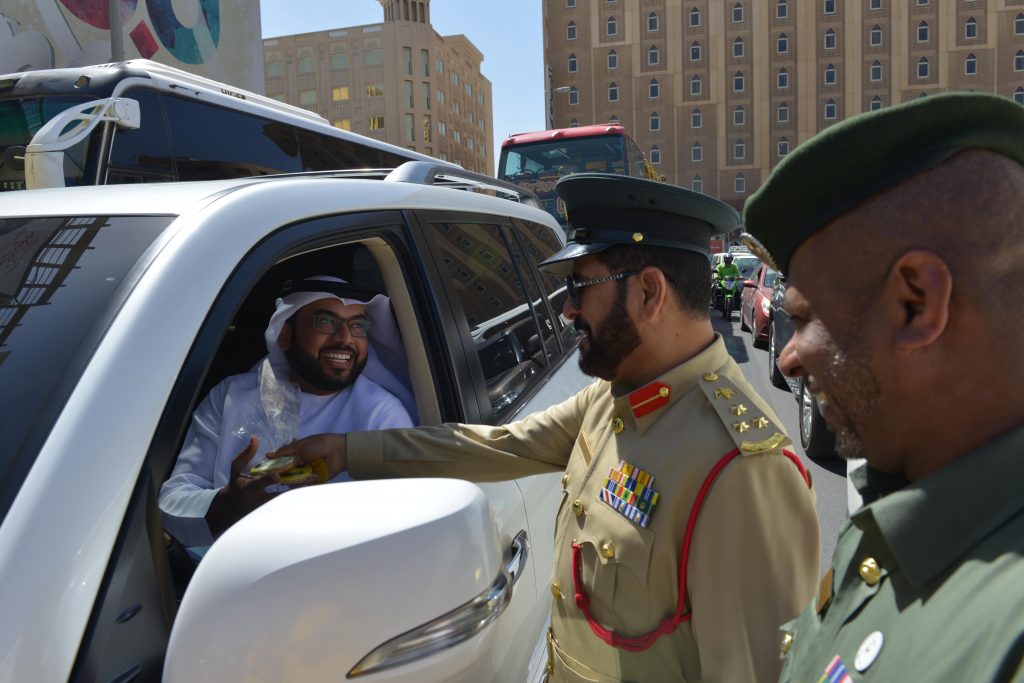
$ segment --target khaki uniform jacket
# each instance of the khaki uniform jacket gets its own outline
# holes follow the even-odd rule
[[[827,673],[833,681],[926,681],[930,683],[1024,682],[1024,445],[1024,426],[909,486],[905,480],[865,468],[851,473],[869,504],[855,512],[841,531],[830,572],[825,575],[818,597],[798,619],[784,627],[788,634],[782,682],[817,682]]]
[[[819,528],[812,494],[795,464],[782,454],[779,444],[786,443],[775,416],[747,383],[718,336],[713,344],[694,358],[632,393],[600,380],[563,403],[504,426],[451,425],[350,434],[348,444],[349,471],[356,479],[386,476],[454,476],[480,481],[507,479],[565,468],[562,503],[557,516],[549,670],[553,681],[677,681],[715,683],[778,680],[779,625],[793,618],[814,593],[819,567]],[[640,653],[611,647],[594,634],[573,598],[572,543],[580,543],[581,577],[593,617],[605,628],[625,637],[642,636],[676,611],[679,587],[679,567],[686,524],[698,490],[716,463],[742,443],[744,454],[730,462],[716,480],[701,511],[689,556],[687,601],[693,617]],[[629,466],[654,478],[647,483],[658,496],[646,528],[601,499],[610,475]]]

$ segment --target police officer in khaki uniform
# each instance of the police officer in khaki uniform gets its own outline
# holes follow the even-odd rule
[[[867,467],[852,474],[866,502],[841,531],[831,567],[807,611],[785,628],[783,682],[922,681],[941,683],[1024,681],[1024,360],[1024,316],[1020,307],[1024,297],[1024,109],[1013,101],[989,94],[951,93],[931,96],[850,119],[807,141],[786,158],[745,206],[746,229],[753,251],[778,263],[789,279],[784,306],[796,322],[796,333],[780,354],[779,366],[790,376],[803,376],[836,434],[839,453],[867,458]]]
[[[818,522],[808,477],[771,409],[751,388],[709,322],[710,237],[737,227],[738,214],[719,200],[666,184],[608,174],[578,174],[562,179],[557,186],[573,228],[569,244],[543,265],[567,278],[568,299],[563,312],[580,333],[580,368],[600,379],[564,403],[504,426],[452,425],[314,437],[279,450],[277,454],[326,459],[332,473],[346,466],[354,478],[401,476],[457,476],[483,482],[564,469],[562,504],[557,514],[548,671],[552,681],[680,681],[714,683],[776,680],[779,669],[779,624],[795,616],[813,593],[818,578],[819,552]]]

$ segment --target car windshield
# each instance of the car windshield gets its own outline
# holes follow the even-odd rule
[[[739,269],[743,279],[750,279],[755,275],[760,264],[760,260],[755,257],[746,257],[740,256],[735,258],[733,262]]]
[[[172,218],[152,216],[138,217],[80,216],[70,217],[0,218],[0,415],[0,514],[1,521],[65,401],[102,336],[110,313],[118,304],[116,295],[127,274]]]

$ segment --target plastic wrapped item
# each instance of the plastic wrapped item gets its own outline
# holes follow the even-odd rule
[[[301,400],[300,389],[296,384],[278,377],[268,358],[264,358],[259,365],[258,375],[260,400],[249,407],[243,423],[237,426],[232,433],[236,436],[246,440],[254,436],[260,440],[257,452],[248,464],[252,466],[263,461],[266,453],[271,452],[295,440],[298,436]]]

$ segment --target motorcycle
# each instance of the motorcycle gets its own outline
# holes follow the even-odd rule
[[[733,311],[739,308],[739,300],[741,288],[739,280],[733,276],[724,276],[717,284],[717,307],[721,312],[723,318],[730,319]]]

